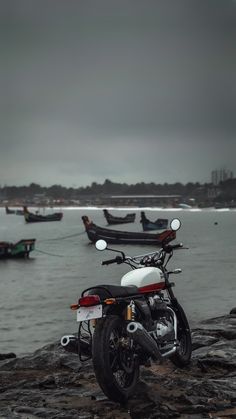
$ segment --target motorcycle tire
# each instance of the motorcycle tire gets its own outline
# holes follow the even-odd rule
[[[105,395],[111,400],[116,402],[123,403],[133,394],[139,377],[139,364],[137,363],[137,359],[129,346],[129,341],[127,335],[124,321],[118,316],[108,316],[98,321],[93,336],[92,355],[95,374],[98,382]]]
[[[185,367],[189,364],[191,360],[192,350],[192,345],[191,332],[189,326],[188,321],[184,312],[183,308],[178,304],[177,321],[177,334],[178,342],[179,346],[178,346],[176,351],[170,358],[174,365],[181,368]]]

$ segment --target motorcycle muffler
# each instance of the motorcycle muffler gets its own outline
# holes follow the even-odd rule
[[[78,339],[76,336],[72,335],[66,335],[61,338],[61,344],[64,348],[66,351],[78,354]]]
[[[141,346],[144,351],[155,360],[157,360],[161,361],[162,359],[162,355],[157,346],[157,344],[154,339],[153,339],[142,325],[141,323],[137,322],[130,322],[127,327],[127,332],[130,337],[137,343]]]

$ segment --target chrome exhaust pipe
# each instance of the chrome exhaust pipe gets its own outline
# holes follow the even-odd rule
[[[61,338],[61,344],[64,348],[66,351],[71,352],[78,354],[78,339],[76,336],[72,335],[66,335]]]
[[[154,339],[149,334],[146,330],[142,325],[141,323],[137,322],[130,322],[127,327],[127,332],[130,337],[137,343],[141,346],[144,351],[155,360],[157,360],[161,361],[162,359],[162,355],[158,348],[158,347]]]

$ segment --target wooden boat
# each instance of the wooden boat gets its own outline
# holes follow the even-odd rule
[[[163,219],[159,218],[155,221],[150,221],[146,216],[144,211],[142,211],[141,214],[141,218],[140,222],[142,223],[143,231],[160,230],[167,229],[168,227],[168,219]]]
[[[35,243],[36,239],[23,239],[15,243],[5,242],[0,242],[0,259],[19,258],[27,258],[29,257],[29,253],[34,250],[35,246]]]
[[[87,234],[90,241],[94,243],[100,239],[104,239],[107,243],[114,244],[131,244],[152,245],[156,245],[160,246],[164,240],[168,242],[176,238],[176,232],[169,230],[162,231],[161,233],[155,233],[131,232],[114,230],[101,227],[98,226],[91,221],[89,219],[87,216],[82,216],[82,218],[85,228]]]
[[[228,208],[227,204],[225,203],[221,203],[217,202],[217,204],[216,202],[214,208],[217,209],[223,209]]]
[[[62,219],[63,215],[63,213],[62,212],[52,213],[54,214],[43,215],[36,213],[32,213],[28,211],[27,207],[24,207],[24,216],[25,220],[27,223],[40,222],[59,221]]]
[[[109,213],[107,209],[103,209],[104,215],[108,224],[111,225],[121,224],[128,223],[133,223],[135,220],[136,214],[134,213],[130,213],[125,216],[126,217],[121,217],[113,216],[113,215]]]
[[[7,213],[8,215],[11,214],[20,215],[24,215],[24,210],[14,209],[9,209],[8,206],[5,206],[6,215]]]
[[[193,207],[189,205],[184,203],[179,203],[178,206],[178,208],[186,209],[190,209]]]

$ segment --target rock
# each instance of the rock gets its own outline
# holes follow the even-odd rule
[[[16,358],[16,354],[14,353],[7,353],[5,354],[0,354],[0,361],[5,359]]]
[[[236,315],[236,307],[234,308],[232,308],[230,312],[230,315]]]
[[[111,418],[124,419],[128,418],[147,419],[168,418],[195,419],[207,417],[217,418],[221,417],[236,418],[236,337],[235,333],[236,319],[232,314],[205,321],[192,332],[194,350],[191,365],[184,369],[178,369],[168,361],[160,365],[152,363],[150,368],[141,367],[141,378],[134,395],[124,406],[112,402],[105,397],[96,381],[91,362],[81,363],[76,354],[66,352],[58,342],[46,346],[27,356],[20,358],[9,358],[0,360],[0,419],[35,419],[39,417],[49,419],[88,419]]]

